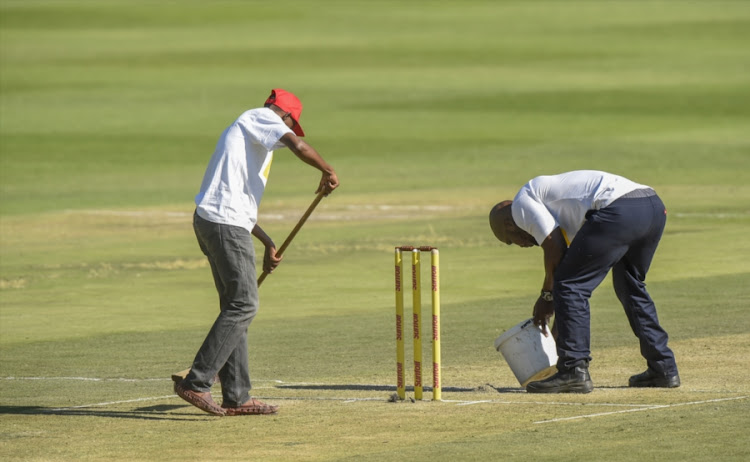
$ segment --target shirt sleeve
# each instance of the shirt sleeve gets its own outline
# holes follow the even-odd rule
[[[516,196],[511,206],[512,217],[518,227],[531,234],[539,245],[547,238],[558,225],[554,217],[543,203],[533,197],[528,189],[529,188],[523,187]]]
[[[279,141],[285,134],[294,132],[283,122],[281,118],[270,110],[259,110],[254,115],[251,125],[250,132],[255,141],[269,151],[279,147],[278,145]]]

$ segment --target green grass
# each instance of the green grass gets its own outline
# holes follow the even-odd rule
[[[242,460],[455,460],[555,458],[561,460],[746,460],[750,455],[745,431],[750,425],[748,278],[750,207],[750,80],[747,75],[750,5],[740,1],[444,1],[198,2],[0,0],[0,455],[8,460]],[[592,299],[593,394],[581,396],[534,396],[525,394],[492,344],[497,335],[529,316],[543,274],[540,251],[500,246],[487,227],[487,210],[533,176],[582,168],[603,169],[655,187],[670,210],[667,229],[647,281],[678,359],[683,386],[676,390],[629,390],[622,385],[645,366],[608,280]],[[220,131],[242,111],[259,105],[275,86],[295,91],[306,105],[302,121],[310,141],[337,169],[343,186],[323,202],[292,245],[281,268],[263,284],[261,312],[250,327],[251,363],[256,395],[283,407],[276,417],[218,419],[199,412],[173,395],[168,375],[188,366],[216,314],[216,294],[191,230],[192,199]],[[404,244],[435,244],[441,248],[444,402],[389,403],[394,377],[392,248]],[[264,228],[280,243],[312,199],[319,176],[286,151],[278,151],[261,213]]]

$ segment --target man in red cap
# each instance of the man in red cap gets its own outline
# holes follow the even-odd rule
[[[335,171],[314,149],[300,138],[304,133],[299,123],[303,105],[295,95],[282,89],[274,89],[263,107],[244,112],[222,133],[204,176],[200,191],[195,199],[196,207],[193,224],[199,246],[209,261],[220,302],[220,313],[199,350],[188,374],[183,380],[175,383],[175,392],[185,400],[208,413],[227,416],[277,413],[278,408],[249,397],[250,385],[247,330],[258,309],[258,291],[255,266],[255,254],[251,235],[260,240],[265,248],[262,268],[269,273],[281,263],[274,242],[257,224],[257,214],[270,171],[274,149],[287,147],[302,161],[323,172],[316,192],[330,193],[340,185]],[[216,375],[221,380],[223,401],[221,407],[213,401],[210,391]]]

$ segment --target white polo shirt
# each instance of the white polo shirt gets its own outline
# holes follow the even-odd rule
[[[273,158],[273,150],[285,147],[279,140],[284,134],[292,132],[278,115],[268,108],[259,108],[246,111],[222,133],[207,167],[199,192],[195,198],[197,214],[206,220],[217,223],[239,226],[251,232],[257,221],[258,208],[267,182]]]
[[[601,171],[581,170],[550,176],[540,176],[531,180],[519,190],[511,206],[512,215],[517,226],[531,234],[540,245],[549,234],[557,227],[561,228],[568,244],[572,241],[584,222],[586,213],[590,210],[598,210],[604,208],[620,197],[637,189],[648,188],[648,186],[637,184],[623,177]]]

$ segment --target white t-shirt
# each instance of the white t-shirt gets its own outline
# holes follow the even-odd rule
[[[600,171],[581,170],[550,176],[540,176],[531,180],[519,190],[513,202],[511,208],[513,219],[518,226],[533,236],[539,245],[557,226],[561,228],[568,244],[572,241],[585,220],[585,214],[590,210],[598,210],[604,208],[620,197],[637,189],[648,188],[648,186],[637,184],[623,177]]]
[[[217,223],[239,226],[251,232],[257,221],[257,212],[267,181],[273,157],[273,150],[285,147],[279,140],[284,134],[292,132],[278,115],[269,108],[259,108],[246,111],[222,133],[207,167],[199,192],[195,199],[197,214],[206,220]]]

